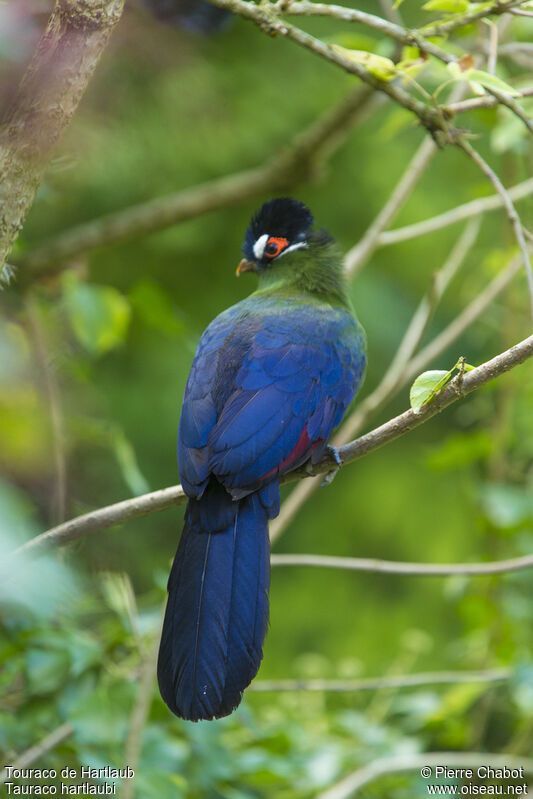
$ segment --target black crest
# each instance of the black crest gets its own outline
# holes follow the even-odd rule
[[[245,236],[243,252],[247,258],[253,259],[253,247],[258,238],[265,234],[276,237],[284,237],[291,243],[302,241],[314,223],[313,216],[307,207],[300,201],[286,197],[284,198],[275,198],[265,203],[252,218]]]

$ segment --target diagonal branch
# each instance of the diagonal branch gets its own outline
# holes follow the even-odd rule
[[[526,127],[529,133],[533,133],[533,121],[531,118],[511,94],[492,88],[490,93],[498,103],[504,106],[522,121]]]
[[[345,269],[348,276],[352,279],[359,269],[368,259],[378,245],[380,236],[397,214],[405,203],[438,149],[431,137],[425,137],[391,194],[389,198],[357,244],[345,256]]]
[[[64,740],[74,733],[74,726],[68,722],[63,724],[54,730],[39,742],[28,749],[14,760],[12,764],[13,769],[19,769],[26,768],[59,745]],[[8,780],[9,776],[7,769],[4,769],[0,774],[0,785]]]
[[[0,203],[2,210],[0,217],[0,278],[7,257],[32,203],[56,144],[69,124],[113,29],[121,16],[123,0],[57,0],[46,30],[42,36],[15,98],[1,123],[0,132]]]
[[[470,144],[466,139],[458,139],[457,144],[480,169],[491,182],[500,196],[518,244],[527,278],[530,298],[531,313],[533,317],[533,271],[521,221],[508,192],[503,185],[499,177],[484,159]]]
[[[378,246],[388,246],[430,233],[464,220],[493,210],[497,210],[505,206],[501,194],[495,194],[490,196],[480,198],[458,206],[434,217],[415,223],[381,233],[378,239]],[[507,190],[507,194],[513,202],[533,195],[533,177]]]
[[[461,377],[453,380],[428,404],[417,414],[409,410],[340,448],[338,452],[343,465],[352,462],[389,443],[422,424],[459,399],[480,388],[533,356],[533,334],[519,343]],[[173,486],[102,508],[66,522],[32,539],[17,550],[16,554],[34,553],[46,546],[64,544],[98,530],[186,502],[187,498],[180,486]],[[313,468],[316,474],[330,471],[338,465],[332,454],[328,454]],[[283,483],[308,476],[309,472],[303,468],[282,476]]]
[[[394,440],[422,424],[459,399],[478,389],[533,356],[533,334],[519,343],[461,377],[453,380],[438,394],[436,398],[418,413],[410,410],[388,421],[372,431],[338,449],[342,464],[354,461]],[[335,468],[336,461],[333,455],[328,455],[317,464],[316,472],[320,473]],[[290,475],[290,479],[310,473],[304,469],[299,469]]]
[[[495,94],[485,94],[481,96],[455,102],[450,102],[449,104],[442,106],[443,113],[448,116],[480,109],[481,108],[490,108],[499,104],[500,100],[498,96],[499,92]],[[521,89],[514,99],[522,99],[531,97],[533,94],[533,87],[526,87]],[[517,113],[515,109],[512,110]]]

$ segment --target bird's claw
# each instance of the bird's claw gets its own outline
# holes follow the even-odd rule
[[[342,460],[340,456],[339,452],[337,448],[333,446],[327,446],[327,454],[335,460],[337,467],[329,471],[325,474],[323,479],[320,485],[324,487],[332,483],[336,476],[339,470],[342,465]]]

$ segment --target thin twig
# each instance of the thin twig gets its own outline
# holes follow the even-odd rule
[[[466,576],[482,576],[500,574],[527,570],[533,568],[533,554],[499,561],[474,563],[444,564],[390,561],[380,559],[343,557],[309,554],[272,554],[271,559],[272,567],[301,566],[342,570],[392,574],[403,576],[431,577]]]
[[[62,545],[91,533],[140,517],[185,503],[188,499],[180,485],[175,485],[103,507],[65,522],[34,538],[32,538],[16,551],[23,554],[50,545]]]
[[[380,236],[396,215],[407,200],[415,186],[429,164],[437,149],[435,144],[431,138],[425,137],[387,201],[366,231],[364,235],[357,244],[345,256],[345,269],[347,274],[351,279],[359,269],[368,259],[379,242]]]
[[[533,318],[533,271],[531,265],[530,258],[520,219],[508,191],[504,187],[499,177],[489,165],[475,149],[464,139],[460,139],[456,143],[481,170],[491,182],[500,196],[515,235],[520,251],[527,278],[530,298],[531,312]]]
[[[431,685],[441,685],[475,683],[495,683],[504,681],[512,677],[512,670],[507,668],[473,671],[444,671],[396,675],[374,678],[366,678],[351,680],[330,680],[326,679],[304,680],[291,679],[283,680],[257,680],[250,685],[248,692],[318,692],[347,693],[395,688],[395,689],[414,688]]]
[[[382,11],[383,14],[392,22],[399,25],[403,25],[403,22],[401,14],[398,8],[391,0],[379,0]]]
[[[429,419],[459,399],[480,388],[533,356],[533,335],[462,376],[460,390],[454,379],[429,403],[418,413],[408,410],[339,449],[339,454],[342,464],[352,462],[385,445],[424,423]],[[176,505],[184,503],[187,498],[180,486],[173,486],[99,509],[69,521],[33,538],[17,550],[14,554],[21,555],[38,551],[47,546],[64,544],[94,531]],[[316,474],[330,471],[338,466],[336,459],[328,452],[314,468]],[[285,483],[308,476],[309,472],[305,467],[283,475],[281,482]]]
[[[457,102],[451,102],[448,104],[441,106],[443,113],[447,116],[467,112],[484,108],[490,108],[498,105],[500,101],[496,95],[483,94],[483,96],[471,98]],[[533,87],[527,87],[520,90],[518,95],[514,99],[521,99],[533,96]],[[504,50],[503,46],[500,52]],[[533,45],[530,46],[533,50]]]
[[[378,241],[378,246],[388,246],[427,234],[472,217],[494,210],[498,210],[504,206],[503,198],[499,194],[477,199],[461,205],[443,213],[425,220],[402,227],[386,231],[380,234]],[[517,201],[533,194],[533,177],[508,189],[507,194],[512,201]]]
[[[16,769],[26,768],[53,749],[74,732],[74,728],[72,724],[68,723],[64,723],[44,738],[37,744],[31,747],[15,759],[11,765],[12,768]],[[0,774],[0,783],[4,783],[8,778],[8,773],[6,768]]]
[[[424,768],[429,769],[426,780],[435,782],[432,770],[439,766],[444,766],[475,769],[481,766],[490,767],[496,769],[524,769],[524,772],[533,773],[533,758],[522,758],[506,754],[498,754],[486,752],[452,752],[431,752],[411,754],[404,753],[400,756],[378,759],[352,773],[324,792],[318,795],[316,799],[347,799],[357,793],[365,786],[383,776],[411,771],[418,771]]]
[[[496,23],[488,21],[489,37],[489,51],[487,65],[487,72],[494,75],[496,71],[497,60],[498,56],[498,28]]]
[[[522,121],[530,133],[533,133],[533,121],[530,117],[511,94],[493,88],[490,90],[492,95],[496,99],[498,103],[504,106]]]

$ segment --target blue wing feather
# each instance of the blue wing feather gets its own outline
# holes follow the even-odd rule
[[[281,471],[295,467],[289,456],[299,445],[304,427],[309,440],[306,452],[319,442],[326,442],[344,414],[362,378],[365,363],[363,334],[351,314],[343,309],[255,297],[244,301],[215,319],[201,339],[185,395],[179,434],[180,475],[187,492],[200,497],[209,473],[213,473],[228,489],[253,490],[282,465]],[[298,451],[295,456],[301,464],[304,453]]]

